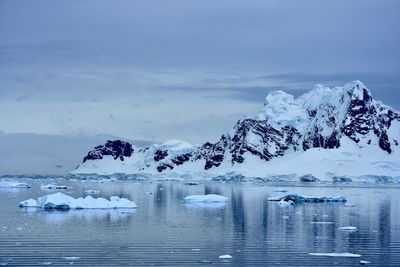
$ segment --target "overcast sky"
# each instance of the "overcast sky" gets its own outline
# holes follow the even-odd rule
[[[76,135],[108,134],[125,138],[158,141],[181,139],[191,142],[214,141],[231,127],[240,116],[257,112],[262,107],[264,98],[269,91],[279,89],[298,95],[310,89],[317,83],[332,86],[359,79],[369,87],[375,98],[400,110],[400,1],[394,0],[327,1],[209,0],[130,1],[126,0],[25,0],[0,0],[0,131],[7,132]]]

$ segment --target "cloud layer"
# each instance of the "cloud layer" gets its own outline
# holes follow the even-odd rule
[[[356,79],[364,81],[375,97],[399,109],[400,65],[400,29],[399,25],[400,1],[379,1],[320,1],[208,0],[136,1],[120,0],[24,1],[2,0],[0,4],[0,130],[7,132],[25,132],[68,135],[105,133],[132,139],[162,141],[172,138],[184,139],[193,142],[200,142],[207,138],[216,139],[242,115],[256,112],[261,108],[264,96],[271,90],[282,89],[297,95],[312,88],[314,84],[337,85]]]

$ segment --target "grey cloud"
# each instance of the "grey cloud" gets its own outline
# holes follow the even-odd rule
[[[399,1],[357,0],[298,1],[252,0],[172,0],[168,1],[90,0],[2,0],[0,5],[0,123],[3,131],[66,134],[81,132],[92,134],[107,132],[130,138],[145,138],[162,141],[168,138],[179,138],[194,142],[202,141],[206,136],[217,136],[227,130],[241,114],[257,112],[266,94],[272,90],[281,89],[297,96],[319,83],[329,86],[339,85],[352,80],[361,80],[369,87],[376,98],[400,110],[400,52]]]

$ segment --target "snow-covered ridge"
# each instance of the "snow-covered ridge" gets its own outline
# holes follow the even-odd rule
[[[239,120],[229,132],[221,136],[220,140],[215,143],[206,142],[200,145],[192,145],[183,141],[175,140],[140,148],[119,140],[111,141],[90,151],[81,164],[71,173],[76,174],[112,174],[116,173],[135,174],[174,174],[183,176],[187,175],[200,177],[222,175],[231,172],[249,177],[265,177],[273,175],[292,174],[302,175],[310,174],[321,180],[342,175],[357,177],[369,175],[400,177],[400,152],[399,148],[400,136],[400,113],[388,106],[373,99],[371,93],[361,81],[354,81],[339,87],[330,88],[319,85],[312,90],[296,98],[282,91],[271,92],[266,96],[264,107],[256,116],[249,116]]]

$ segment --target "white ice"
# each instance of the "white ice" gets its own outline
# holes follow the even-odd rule
[[[220,254],[219,259],[232,259],[232,256],[228,254],[224,254],[226,255],[221,255]]]
[[[20,207],[35,207],[45,209],[104,209],[127,208],[137,208],[136,203],[129,200],[125,198],[121,198],[117,196],[113,196],[108,200],[104,198],[94,198],[91,196],[87,196],[84,198],[78,198],[76,199],[70,196],[66,195],[62,193],[54,193],[56,194],[51,194],[40,197],[37,201],[30,199],[20,202]]]
[[[357,231],[357,227],[353,226],[347,226],[345,227],[340,227],[337,229],[344,231]]]

